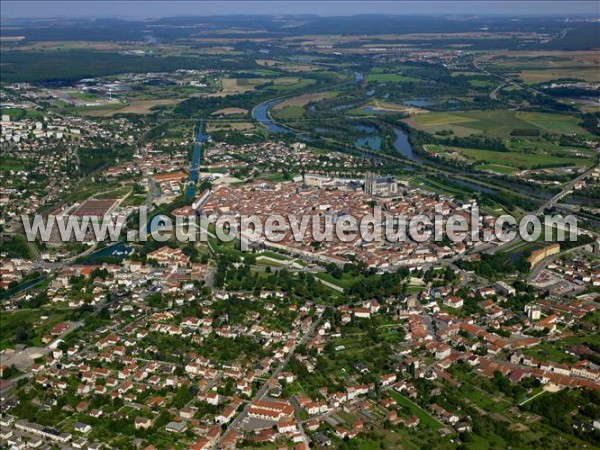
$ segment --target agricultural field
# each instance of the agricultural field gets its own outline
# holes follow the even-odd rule
[[[367,82],[390,83],[418,83],[424,81],[419,78],[392,73],[372,73],[367,76]]]
[[[292,72],[304,72],[318,70],[320,69],[320,66],[312,64],[306,64],[298,63],[287,61],[274,60],[262,59],[256,59],[256,64],[260,66],[272,68],[276,68],[282,70]]]
[[[532,129],[537,130],[541,133],[553,133],[587,135],[587,132],[577,125],[579,120],[576,116],[561,114],[503,110],[498,111],[443,112],[421,115],[405,120],[406,123],[418,129],[432,134],[439,131],[451,130],[456,136],[468,136],[474,134],[483,134],[493,137],[509,138],[514,129]]]
[[[264,78],[222,78],[221,81],[221,89],[216,93],[211,95],[220,97],[223,96],[240,94],[254,90],[256,87],[269,81],[268,79]]]
[[[123,108],[110,110],[106,114],[98,113],[94,114],[94,113],[87,115],[95,115],[100,116],[105,115],[124,114],[128,113],[133,114],[141,114],[143,115],[152,113],[155,107],[164,107],[173,106],[184,100],[182,99],[170,99],[166,100],[139,100],[133,101]]]
[[[273,110],[280,110],[290,106],[299,106],[303,107],[308,104],[313,102],[317,102],[327,98],[331,98],[335,97],[339,93],[332,91],[330,92],[314,93],[310,93],[304,94],[287,99],[279,103],[273,107]]]
[[[469,80],[469,84],[473,87],[478,88],[486,88],[491,87],[495,85],[495,83],[491,81],[482,79],[472,79],[474,80]]]
[[[444,157],[452,159],[474,162],[478,163],[477,167],[482,170],[489,170],[498,173],[512,173],[518,170],[530,169],[537,167],[551,167],[560,165],[567,166],[585,166],[591,163],[590,159],[571,156],[569,154],[559,155],[555,152],[550,154],[541,151],[535,153],[519,151],[499,151],[452,147],[447,147],[439,145],[427,145],[426,150],[435,152]]]
[[[298,119],[303,117],[305,111],[302,106],[288,106],[281,109],[273,110],[272,112],[273,116],[279,119]]]
[[[387,101],[375,100],[349,111],[353,114],[365,114],[390,113],[405,114],[410,116],[420,114],[428,113],[429,111],[423,108],[413,106],[409,106]]]
[[[272,108],[271,112],[274,117],[281,119],[297,119],[303,117],[305,112],[305,106],[310,103],[317,102],[327,98],[332,98],[336,96],[338,92],[324,92],[320,93],[309,93],[289,98],[279,103]]]
[[[571,78],[579,79],[591,82],[600,82],[600,72],[597,67],[600,62],[597,52],[580,51],[572,52],[558,51],[554,52],[534,51],[512,51],[494,55],[487,60],[487,66],[495,71],[502,71],[506,73],[514,73],[523,81],[528,84],[535,84],[560,79]]]
[[[243,108],[231,107],[227,108],[224,108],[213,112],[212,115],[222,115],[226,116],[235,115],[246,115],[248,114],[248,110]]]
[[[228,121],[220,122],[212,121],[207,123],[206,130],[209,134],[210,132],[231,131],[239,131],[246,132],[254,130],[255,126],[250,122],[226,122]]]

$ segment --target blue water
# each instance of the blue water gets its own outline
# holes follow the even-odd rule
[[[408,139],[408,136],[404,132],[404,131],[398,128],[393,128],[396,135],[396,139],[394,141],[394,147],[396,151],[408,159],[414,161],[418,161],[414,154],[413,149]]]
[[[360,72],[355,72],[354,75],[355,79],[355,83],[358,83],[363,81],[364,79],[364,74]]]
[[[252,118],[258,121],[266,128],[268,133],[276,134],[277,133],[286,133],[290,132],[290,131],[276,124],[269,118],[268,113],[269,108],[282,101],[281,99],[274,99],[262,103],[256,106],[252,111]]]
[[[397,114],[396,112],[387,110],[375,109],[374,107],[370,106],[365,106],[360,110],[363,112],[378,115],[386,115]]]
[[[361,131],[367,133],[373,133],[377,132],[377,128],[373,127],[375,126],[365,125],[356,125],[355,128],[356,130]]]
[[[364,137],[356,139],[353,143],[358,147],[369,148],[372,150],[380,150],[382,141],[382,138],[379,136],[367,136],[369,137]]]
[[[6,290],[0,293],[0,299],[4,299],[35,286],[45,280],[48,277],[45,275],[37,278],[23,283],[16,286],[11,289]]]
[[[336,131],[330,128],[321,127],[317,127],[313,130],[317,133],[322,134],[331,134],[335,132]]]
[[[433,102],[429,100],[420,98],[416,98],[416,99],[403,100],[402,104],[407,106],[420,107],[422,108],[430,106]]]
[[[84,261],[87,263],[94,263],[98,258],[103,257],[107,257],[124,258],[130,255],[135,250],[131,247],[119,242],[112,245],[108,246],[93,253]]]
[[[204,125],[203,121],[199,121],[197,134],[195,143],[194,144],[194,150],[192,156],[190,171],[189,184],[186,191],[187,198],[193,198],[195,193],[195,185],[198,181],[199,177],[199,172],[202,156],[202,144],[208,140],[208,136],[204,132]]]
[[[354,107],[356,105],[352,103],[353,104],[347,104],[341,105],[334,107],[331,108],[332,111],[339,111],[349,109]]]

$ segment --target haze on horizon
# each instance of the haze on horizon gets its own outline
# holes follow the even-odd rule
[[[326,0],[304,1],[64,1],[22,1],[6,0],[1,3],[2,19],[29,18],[54,18],[58,17],[81,18],[119,18],[130,19],[159,18],[179,16],[250,15],[316,15],[329,16],[371,14],[400,15],[505,15],[513,16],[584,15],[600,15],[599,3],[595,1],[409,1],[330,1]]]

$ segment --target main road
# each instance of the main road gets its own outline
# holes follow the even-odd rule
[[[543,213],[545,209],[554,207],[558,201],[570,193],[575,185],[584,179],[594,171],[599,166],[596,164],[573,180],[567,183],[560,192],[548,200],[537,209],[529,214],[537,216]],[[522,240],[519,234],[517,233],[514,239],[499,245],[490,251],[492,254],[502,250]],[[597,233],[589,231],[589,233],[597,236]]]

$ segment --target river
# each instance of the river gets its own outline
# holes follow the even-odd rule
[[[270,118],[268,113],[270,108],[284,100],[282,99],[271,99],[256,106],[252,111],[252,118],[260,122],[266,129],[269,134],[284,133],[292,132],[291,131],[274,123]]]
[[[295,132],[289,128],[285,128],[273,122],[269,115],[269,110],[284,99],[278,98],[266,101],[256,106],[252,111],[252,118],[261,123],[266,129],[269,134],[288,133],[295,133],[299,139],[306,141],[308,137],[304,134]],[[405,132],[399,128],[393,128],[397,138],[394,141],[394,147],[398,153],[407,159],[421,164],[422,160],[416,156]],[[354,143],[358,147],[368,147],[378,151],[381,144],[381,138],[377,136],[368,136],[370,137],[360,138]],[[369,133],[371,128],[376,129],[369,126]],[[318,132],[318,128],[314,130]]]

